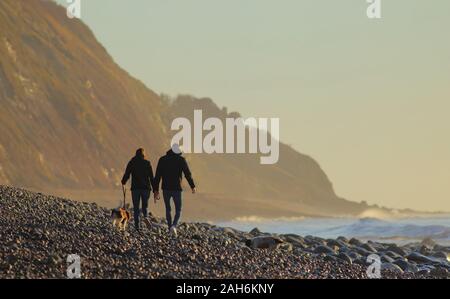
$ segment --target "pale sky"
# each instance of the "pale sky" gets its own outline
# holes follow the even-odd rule
[[[354,201],[365,201],[396,208],[411,208],[425,210],[450,210],[450,16],[450,0],[382,0],[382,20],[369,20],[366,15],[367,0],[127,0],[82,0],[82,17],[118,64],[155,91],[172,95],[186,93],[201,97],[211,97],[217,104],[239,112],[248,117],[279,117],[281,139],[303,153],[310,155],[318,161],[329,177],[339,195]]]

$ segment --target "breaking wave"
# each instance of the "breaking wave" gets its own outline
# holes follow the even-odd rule
[[[325,238],[335,238],[339,236],[344,236],[349,238],[354,237],[364,240],[390,241],[397,243],[404,243],[420,241],[426,238],[431,238],[442,245],[446,245],[450,244],[450,217],[422,218],[400,218],[390,219],[387,217],[383,218],[365,217],[360,219],[338,218],[289,218],[267,219],[259,217],[252,216],[248,217],[241,217],[229,222],[219,224],[241,230],[248,231],[257,226],[262,231],[273,233],[291,233],[301,235],[313,235]]]

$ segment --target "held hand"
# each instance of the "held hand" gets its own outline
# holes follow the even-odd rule
[[[160,197],[159,192],[155,192],[154,194],[154,198],[155,204],[159,199],[160,201]]]
[[[192,189],[192,194],[195,194],[197,191],[195,187],[193,188]]]

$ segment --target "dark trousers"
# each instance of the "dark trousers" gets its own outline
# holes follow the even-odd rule
[[[132,197],[134,213],[134,217],[135,227],[139,229],[139,227],[140,205],[142,200],[142,212],[144,217],[147,217],[148,213],[148,206],[150,195],[150,190],[138,189],[140,190],[132,190]]]
[[[181,216],[182,202],[182,191],[170,191],[164,190],[163,192],[163,196],[166,209],[166,218],[169,228],[173,226],[175,227],[177,226]],[[173,199],[175,206],[175,216],[172,223],[171,206],[171,199]]]

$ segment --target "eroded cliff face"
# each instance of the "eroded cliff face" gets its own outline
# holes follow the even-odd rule
[[[117,65],[86,25],[76,19],[67,19],[65,10],[52,2],[40,0],[1,0],[0,5],[0,183],[49,191],[56,189],[113,189],[119,182],[124,167],[137,147],[145,146],[153,163],[169,147],[172,134],[169,130],[171,121],[174,117],[181,116],[191,117],[194,109],[203,109],[206,115],[221,117],[232,116],[208,99],[197,99],[190,97],[180,97],[171,103],[160,97]],[[260,165],[258,155],[188,155],[197,181],[204,194],[219,194],[222,198],[241,197],[243,203],[250,198],[297,203],[303,209],[316,213],[322,211],[326,213],[360,212],[360,205],[337,198],[328,178],[314,160],[282,144],[280,148],[280,161],[274,165]]]
[[[0,1],[0,113],[1,117],[0,136],[0,182],[33,187],[66,187],[70,188],[109,187],[115,184],[123,166],[137,145],[147,147],[150,152],[162,152],[166,138],[161,116],[161,101],[157,95],[117,66],[89,29],[81,22],[67,19],[63,9],[47,1],[8,1]]]

